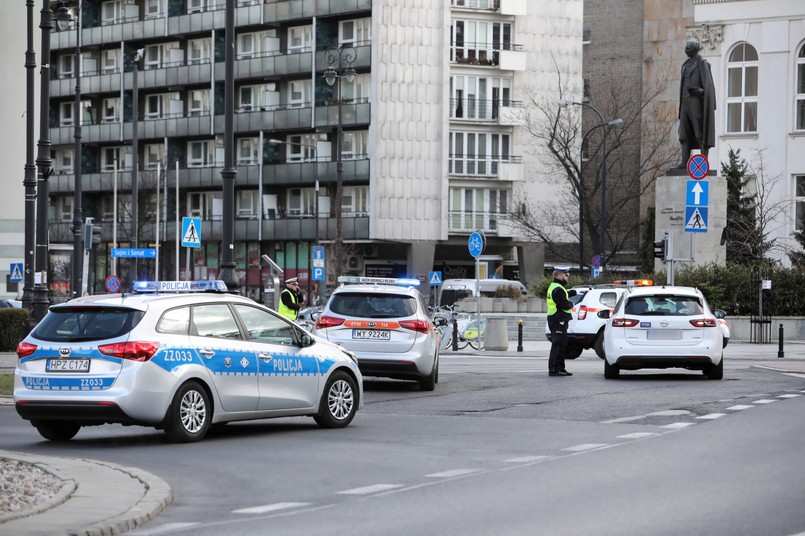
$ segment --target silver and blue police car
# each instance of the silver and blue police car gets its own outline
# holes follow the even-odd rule
[[[248,298],[230,294],[222,281],[137,282],[133,293],[83,297],[53,306],[39,324],[18,346],[14,390],[15,410],[49,440],[64,441],[73,438],[83,426],[116,423],[151,426],[163,430],[174,442],[190,442],[202,439],[212,424],[288,416],[312,416],[321,427],[336,428],[347,426],[363,403],[362,377],[355,358],[347,351],[308,332]]]

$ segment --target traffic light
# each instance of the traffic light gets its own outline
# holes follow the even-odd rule
[[[84,248],[88,250],[95,246],[99,245],[101,242],[101,236],[102,230],[101,226],[93,223],[93,218],[86,218],[84,226],[84,232],[83,236],[84,240]]]
[[[658,258],[662,261],[665,261],[668,255],[667,246],[667,238],[663,238],[662,240],[656,241],[653,242],[653,247],[654,257]]]
[[[102,233],[102,227],[99,225],[93,225],[92,230],[92,246],[100,245],[102,241],[101,237]]]

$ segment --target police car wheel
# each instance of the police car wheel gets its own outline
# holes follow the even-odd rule
[[[36,421],[32,423],[37,429],[40,434],[46,439],[53,441],[67,441],[73,438],[80,430],[81,426],[73,422],[55,421]]]
[[[602,331],[597,337],[594,342],[593,348],[600,359],[605,359],[606,356],[604,348],[604,335]]]
[[[583,348],[576,346],[572,347],[567,347],[565,354],[565,359],[576,359],[582,354]]]
[[[439,359],[437,355],[434,361],[433,367],[431,373],[427,376],[419,381],[420,389],[422,391],[433,391],[437,382],[438,384],[438,369]]]
[[[177,392],[170,407],[166,422],[165,433],[171,441],[179,443],[194,442],[202,439],[210,427],[211,416],[211,408],[209,398],[205,390],[197,383],[191,381],[183,385]]]
[[[347,426],[353,419],[356,413],[358,405],[356,384],[353,378],[344,372],[336,371],[330,376],[321,398],[319,413],[314,416],[315,422],[320,426],[326,428],[341,428]]]
[[[619,365],[610,365],[608,361],[604,360],[604,375],[605,379],[615,379],[619,378],[620,370]]]

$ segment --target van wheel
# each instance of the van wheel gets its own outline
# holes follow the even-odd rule
[[[594,342],[593,348],[598,357],[602,359],[606,358],[604,347],[604,333],[602,330],[598,335]]]
[[[565,353],[565,359],[576,359],[582,354],[583,348],[576,346],[572,347],[566,348]]]

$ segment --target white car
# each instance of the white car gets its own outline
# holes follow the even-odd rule
[[[334,428],[348,426],[363,402],[362,379],[355,357],[335,345],[315,337],[283,317],[246,297],[230,294],[222,281],[137,282],[136,286],[143,292],[89,296],[52,306],[46,316],[18,346],[14,390],[15,409],[22,418],[30,421],[47,440],[66,441],[75,436],[82,426],[115,423],[143,425],[162,429],[174,442],[190,442],[202,439],[212,424],[287,416],[312,416],[321,427]]]
[[[634,370],[646,368],[682,368],[701,371],[710,379],[723,379],[723,348],[725,336],[716,314],[710,308],[703,294],[697,288],[673,286],[632,287],[622,297],[611,314],[607,311],[598,314],[607,320],[604,335],[605,358],[604,363],[604,376],[608,379],[618,378],[620,370]]]

